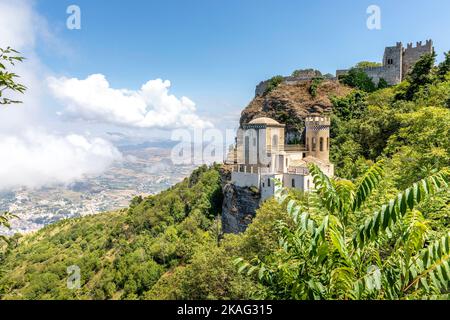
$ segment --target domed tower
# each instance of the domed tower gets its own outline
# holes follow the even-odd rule
[[[306,136],[306,147],[309,156],[311,156],[328,163],[329,161],[330,132],[330,118],[327,116],[310,116],[305,118]]]

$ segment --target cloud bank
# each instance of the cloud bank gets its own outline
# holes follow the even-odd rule
[[[39,129],[31,129],[22,134],[10,135],[0,134],[0,190],[4,190],[24,186],[34,188],[61,183],[65,184],[82,178],[86,175],[98,175],[115,161],[121,159],[121,154],[111,143],[99,138],[87,138],[81,135],[74,134],[62,136],[53,135]]]
[[[177,98],[169,93],[170,81],[158,79],[149,81],[136,91],[124,89],[113,89],[103,74],[92,74],[85,79],[69,78],[60,78],[50,77],[48,81],[50,89],[56,97],[66,104],[65,113],[70,116],[90,121],[95,121],[130,127],[170,129],[179,128],[199,128],[212,127],[211,123],[200,118],[196,113],[195,103],[186,97]]]

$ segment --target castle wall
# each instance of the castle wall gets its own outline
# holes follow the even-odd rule
[[[395,46],[387,47],[386,46],[381,67],[367,68],[363,69],[376,85],[382,77],[390,85],[394,85],[400,83],[405,77],[415,63],[425,54],[433,52],[433,44],[432,40],[427,40],[424,45],[422,42],[417,42],[416,47],[413,47],[412,43],[407,44],[407,48],[404,48],[401,42],[397,42]],[[338,77],[347,73],[349,70],[336,70],[336,76]]]
[[[417,42],[415,47],[412,46],[412,43],[407,44],[407,46],[404,51],[403,55],[402,74],[403,79],[411,69],[416,62],[420,59],[422,55],[433,52],[432,40],[427,40],[423,46],[421,42]]]
[[[385,66],[369,68],[364,69],[364,71],[372,80],[375,84],[376,85],[378,85],[379,81],[383,78],[389,85],[393,85],[397,84],[402,81],[401,80],[400,76],[401,78],[400,70],[397,66],[393,66],[389,65],[390,66]]]

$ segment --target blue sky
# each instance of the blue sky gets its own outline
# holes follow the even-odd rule
[[[312,67],[332,74],[336,68],[345,68],[361,60],[380,61],[385,45],[393,45],[396,41],[411,42],[433,38],[438,54],[450,49],[450,37],[449,1],[361,1],[349,0],[339,1],[195,0],[190,1],[106,0],[61,0],[57,1],[37,1],[36,10],[47,19],[50,27],[70,48],[71,55],[60,55],[40,47],[42,60],[56,73],[82,78],[93,73],[102,73],[107,77],[112,87],[138,89],[142,83],[155,78],[169,79],[172,83],[171,91],[176,95],[185,95],[194,100],[200,113],[217,116],[239,112],[251,100],[256,83],[277,74],[289,74],[293,69]],[[82,30],[69,30],[65,28],[67,16],[66,9],[69,4],[79,5],[82,13]],[[375,4],[381,8],[381,30],[370,30],[366,28],[367,6]]]
[[[240,112],[253,97],[255,86],[261,81],[278,74],[287,75],[297,68],[316,68],[325,73],[352,66],[362,60],[381,61],[384,47],[400,41],[404,43],[434,39],[437,53],[450,50],[450,18],[450,4],[449,0],[417,1],[342,0],[338,1],[236,0],[127,0],[0,0],[0,47],[11,46],[21,51],[27,59],[13,68],[28,89],[25,94],[11,97],[23,100],[22,104],[0,108],[0,190],[21,186],[34,187],[56,183],[68,183],[89,175],[100,174],[114,162],[124,160],[118,146],[157,140],[166,142],[177,129],[183,129],[186,137],[191,138],[194,128],[233,129],[237,127]],[[66,29],[67,7],[74,4],[81,8],[81,30]],[[381,30],[369,30],[366,25],[368,6],[374,4],[381,8]],[[230,141],[224,141],[224,148],[233,142],[234,134],[231,130]],[[204,141],[192,141],[201,146]]]

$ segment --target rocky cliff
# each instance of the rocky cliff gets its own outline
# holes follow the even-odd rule
[[[259,192],[250,188],[244,188],[238,187],[231,183],[227,183],[223,189],[224,199],[223,197],[222,214],[222,229],[224,233],[239,233],[244,231],[250,223],[255,215],[256,211],[259,206],[260,196]]]
[[[274,119],[281,123],[286,124],[286,143],[303,143],[304,119],[307,115],[316,114],[320,114],[330,112],[332,108],[331,98],[334,96],[343,96],[349,93],[352,89],[334,80],[326,79],[314,85],[314,80],[307,80],[291,82],[284,82],[280,84],[273,90],[263,95],[257,95],[241,113],[240,125],[247,123],[257,117],[269,117]],[[317,86],[313,94],[311,88],[313,85]]]

